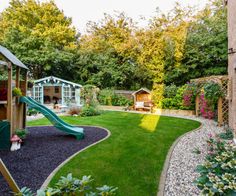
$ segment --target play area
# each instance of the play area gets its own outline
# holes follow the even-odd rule
[[[31,98],[26,96],[27,88],[27,76],[28,68],[15,56],[10,52],[7,48],[0,46],[1,62],[0,60],[2,74],[7,74],[7,81],[0,81],[0,90],[1,94],[0,101],[0,127],[2,127],[0,134],[1,138],[0,147],[2,149],[9,149],[11,145],[11,142],[14,143],[13,140],[17,140],[18,146],[19,147],[21,140],[17,138],[14,134],[16,130],[21,130],[26,128],[26,105],[40,112],[58,129],[69,134],[74,135],[78,139],[82,139],[84,136],[83,129],[78,127],[71,126],[60,119],[56,114],[46,107],[38,102]]]
[[[26,113],[27,107],[33,108],[35,110],[42,113],[52,124],[56,129],[66,133],[67,135],[71,135],[78,140],[83,139],[84,137],[84,129],[80,127],[76,127],[66,123],[59,118],[56,114],[46,107],[38,102],[31,98],[26,96],[27,90],[27,80],[28,68],[15,56],[6,48],[0,45],[0,71],[1,75],[6,76],[6,80],[1,80],[0,83],[0,149],[2,153],[0,157],[4,160],[3,154],[6,153],[8,158],[10,158],[9,151],[15,151],[20,149],[24,138],[24,134],[27,132],[26,127]],[[19,137],[20,132],[23,138]],[[9,160],[8,165],[11,165]],[[49,131],[47,128],[45,132]],[[45,137],[48,134],[44,134]],[[6,176],[3,177],[7,178]]]
[[[29,133],[27,137],[27,141],[22,148],[22,149],[15,152],[3,151],[0,150],[0,156],[2,160],[5,164],[9,170],[12,176],[19,187],[29,187],[35,191],[40,188],[43,183],[53,170],[65,160],[75,153],[89,145],[93,143],[98,141],[107,136],[107,132],[103,129],[99,128],[84,127],[84,132],[86,136],[83,140],[77,140],[72,136],[62,132],[60,132],[55,128],[51,126],[42,126],[40,127],[32,127],[28,128]],[[9,188],[4,178],[0,178],[0,196],[9,195]]]

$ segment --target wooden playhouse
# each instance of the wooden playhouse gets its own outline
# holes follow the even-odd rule
[[[13,88],[17,88],[21,90],[23,96],[25,96],[27,91],[27,72],[28,68],[15,56],[6,48],[0,45],[0,149],[6,148],[10,148],[10,139],[16,129],[21,129],[25,128],[26,124],[26,105],[19,102],[19,97],[13,95]]]

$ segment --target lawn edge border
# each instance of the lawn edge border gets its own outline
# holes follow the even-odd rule
[[[191,119],[182,117],[178,117],[176,118],[181,118],[189,120],[193,120],[199,122],[200,124],[200,126],[199,127],[188,132],[178,137],[171,146],[166,157],[164,165],[161,173],[160,180],[158,185],[158,189],[157,196],[164,196],[165,188],[165,184],[167,176],[167,172],[169,168],[170,162],[171,157],[176,146],[182,138],[189,134],[197,131],[201,129],[203,126],[202,122],[199,121],[201,120]],[[164,114],[163,116],[165,116]]]
[[[111,136],[111,132],[107,129],[103,127],[98,126],[82,125],[74,125],[77,126],[92,127],[96,128],[100,128],[106,131],[107,132],[107,136],[96,142],[80,150],[69,157],[65,160],[53,170],[50,174],[46,179],[42,185],[41,185],[40,189],[45,189],[48,185],[56,173],[67,163],[76,156],[80,153],[93,146],[107,139]]]

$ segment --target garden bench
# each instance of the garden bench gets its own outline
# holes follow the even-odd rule
[[[143,110],[147,110],[151,112],[152,110],[153,105],[152,102],[148,101],[149,102],[136,102],[134,106],[134,109],[137,110],[142,109]]]

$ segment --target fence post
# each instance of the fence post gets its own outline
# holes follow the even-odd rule
[[[218,126],[222,126],[223,124],[223,109],[222,100],[221,96],[218,100],[218,108],[217,106],[218,110],[217,108],[218,116]]]
[[[199,101],[199,95],[197,95],[195,101],[195,110],[196,116],[199,116],[199,103],[200,99]]]

